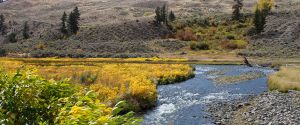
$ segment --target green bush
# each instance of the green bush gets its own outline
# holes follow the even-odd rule
[[[0,75],[0,91],[1,105],[0,105],[2,113],[6,115],[0,118],[0,124],[36,124],[40,122],[53,123],[55,118],[59,111],[62,105],[59,103],[59,99],[70,96],[75,92],[73,86],[64,81],[54,82],[56,81],[48,81],[40,77],[33,75],[32,72],[22,72],[19,70],[14,76],[10,77],[6,73],[2,72]]]
[[[197,50],[197,43],[193,41],[192,43],[191,41],[190,48],[192,50]]]
[[[115,125],[128,124],[138,124],[142,121],[136,118],[132,112],[121,113],[124,109],[123,105],[119,104],[112,108],[108,107],[104,104],[100,103],[95,92],[84,89],[68,83],[68,81],[64,80],[57,82],[53,80],[49,81],[33,74],[32,71],[24,71],[18,70],[15,75],[11,76],[4,72],[0,72],[0,124],[34,124],[75,124],[111,124]]]
[[[124,105],[126,105],[126,102],[122,101],[118,103],[113,107],[115,108],[110,108],[105,105],[100,103],[97,99],[97,95],[92,91],[85,91],[87,92],[77,93],[69,97],[65,98],[61,100],[66,105],[62,108],[55,121],[55,124],[69,125],[88,124],[93,124],[100,125],[104,124],[115,125],[137,125],[142,121],[139,119],[135,118],[134,114],[133,112],[129,112],[121,115],[120,114],[124,109]]]
[[[95,82],[97,79],[98,75],[94,75],[90,72],[85,72],[81,74],[80,77],[80,83],[82,84],[89,85],[95,83]]]
[[[6,51],[5,50],[0,48],[0,57],[3,56],[7,55],[6,54]]]
[[[245,49],[247,47],[248,43],[247,41],[243,40],[234,40],[233,42],[236,44],[238,49]]]
[[[209,50],[210,48],[209,44],[208,44],[205,42],[196,43],[198,42],[192,42],[190,45],[190,49],[193,50]]]
[[[203,42],[202,42],[198,44],[197,47],[199,50],[209,50],[210,48],[208,44]]]
[[[235,38],[235,36],[231,34],[229,34],[225,37],[230,40],[234,40]]]

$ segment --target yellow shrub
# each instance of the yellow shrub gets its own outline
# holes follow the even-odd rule
[[[156,84],[168,84],[183,81],[193,76],[193,69],[189,65],[181,64],[150,64],[142,63],[144,64],[130,63],[99,63],[98,60],[110,60],[108,59],[89,59],[85,60],[79,59],[56,59],[49,58],[45,59],[22,59],[22,61],[4,61],[0,59],[0,64],[7,65],[7,66],[2,67],[7,70],[16,70],[20,65],[25,64],[26,66],[38,69],[38,73],[47,79],[52,79],[59,80],[65,78],[70,78],[71,82],[79,84],[84,82],[83,86],[95,91],[99,100],[105,104],[112,105],[121,100],[126,100],[131,104],[136,106],[134,109],[138,110],[151,107],[156,104],[157,95]],[[186,61],[182,59],[172,59],[150,58],[138,58],[134,59],[110,59],[113,61],[117,60],[136,61],[151,61],[155,62],[162,61]]]
[[[274,4],[274,1],[272,0],[259,0],[257,6],[260,10],[265,9],[271,10]]]

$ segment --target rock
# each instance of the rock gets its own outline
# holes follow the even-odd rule
[[[214,110],[208,110],[213,114],[218,113],[217,117],[215,114],[217,121],[223,124],[244,124],[249,125],[253,124],[272,125],[300,125],[300,92],[296,91],[290,91],[287,93],[281,93],[277,91],[273,91],[271,92],[266,92],[252,99],[244,100],[235,100],[231,102],[219,102],[214,106]]]

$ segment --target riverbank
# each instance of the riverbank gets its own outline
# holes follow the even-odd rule
[[[213,105],[213,101],[218,101],[225,102],[223,101],[233,100],[241,98],[246,98],[250,95],[256,95],[262,93],[267,90],[267,80],[266,75],[273,72],[273,70],[269,68],[255,67],[249,67],[241,65],[195,65],[195,77],[187,81],[177,84],[173,84],[158,86],[158,99],[156,107],[146,113],[144,117],[143,125],[162,125],[169,124],[180,125],[185,124],[189,125],[202,124],[213,124],[214,118],[209,117],[211,113],[206,111],[208,105]],[[221,74],[227,76],[236,75],[240,75],[246,73],[250,71],[258,71],[267,74],[260,78],[250,79],[240,81],[234,84],[229,84],[217,85],[211,78],[215,77],[214,71],[225,71]]]
[[[215,123],[218,124],[233,124],[231,125],[237,124],[242,125],[263,124],[274,125],[280,124],[284,124],[295,125],[300,124],[300,92],[296,91],[290,91],[287,93],[283,93],[276,91],[269,91],[255,97],[250,97],[249,101],[241,100],[237,100],[230,102],[215,102],[215,105],[211,105],[208,110],[214,115],[212,116],[216,119]]]

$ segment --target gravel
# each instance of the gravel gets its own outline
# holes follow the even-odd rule
[[[209,107],[209,111],[213,114],[212,117],[216,118],[215,124],[242,124],[251,125],[255,124],[264,125],[300,125],[300,92],[294,91],[290,91],[287,93],[283,93],[276,91],[266,92],[256,97],[248,97],[248,99],[241,99],[230,102],[217,102]]]

